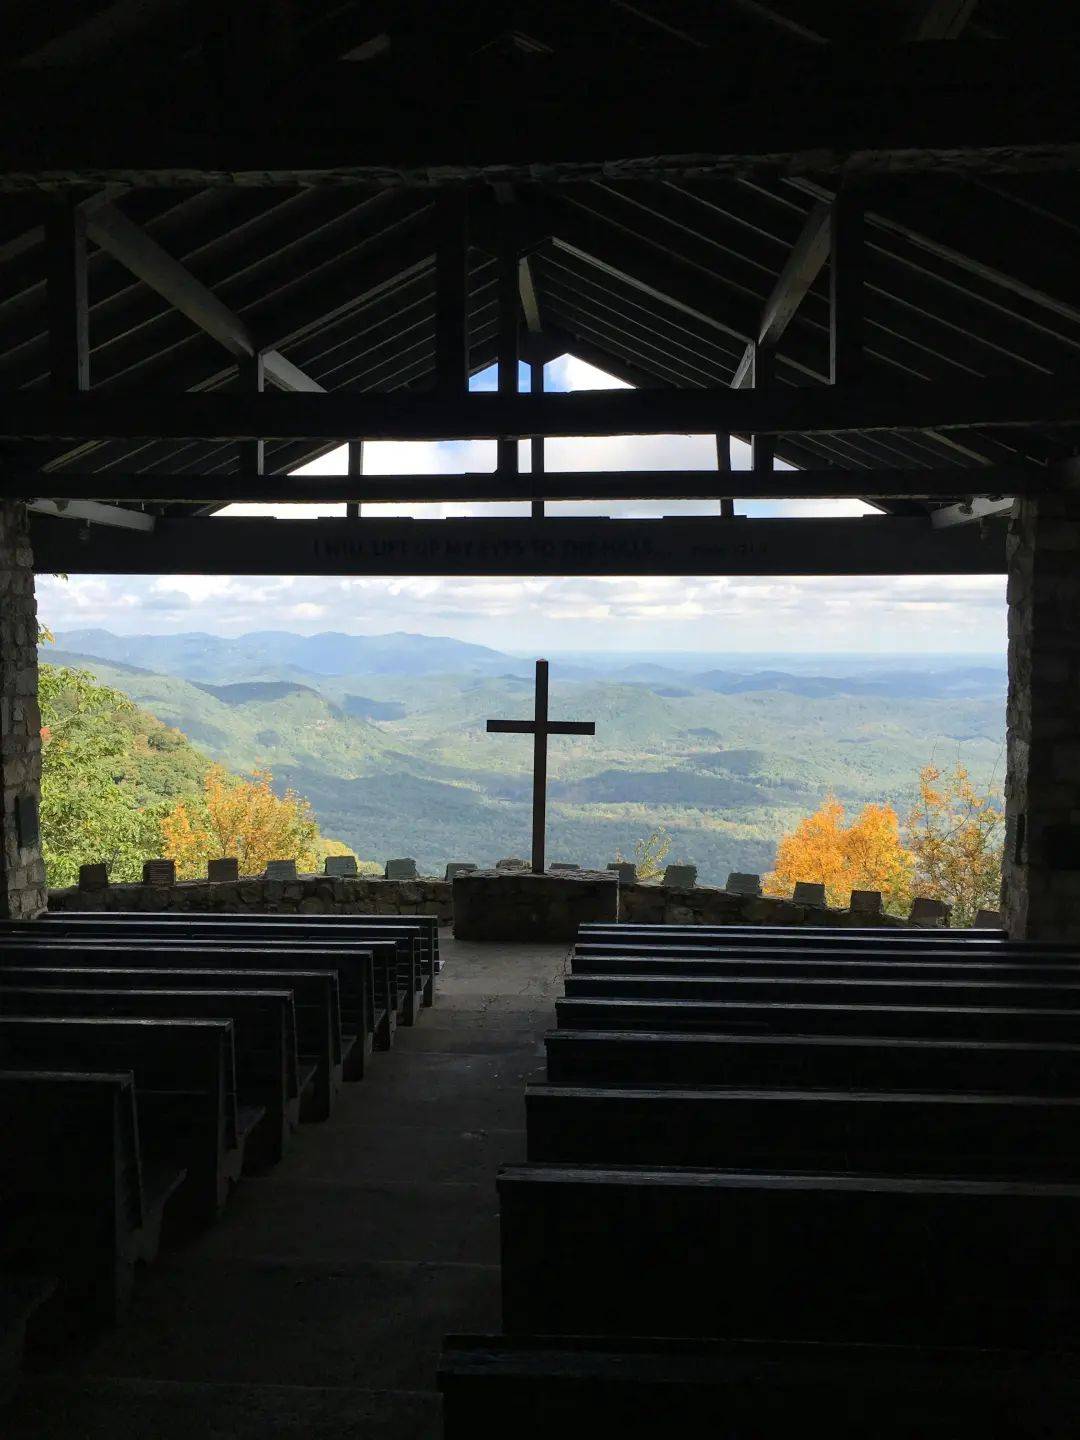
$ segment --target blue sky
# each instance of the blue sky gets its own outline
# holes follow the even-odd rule
[[[587,649],[896,653],[1005,652],[1005,577],[740,577],[495,579],[420,577],[382,578],[142,576],[42,576],[37,583],[42,620],[57,630],[98,626],[122,633],[169,633],[196,630],[235,635],[251,629],[377,633],[401,629],[461,638],[515,651]],[[547,469],[714,469],[715,447],[711,435],[550,440],[545,449]],[[365,445],[365,469],[372,474],[484,471],[495,469],[494,442],[379,443]],[[715,502],[662,502],[550,504],[551,514],[608,514],[618,517],[716,513]],[[874,513],[859,501],[736,502],[737,512],[755,517],[853,515]],[[567,355],[546,367],[545,384],[555,390],[617,387],[622,383]],[[433,517],[527,514],[527,506],[511,505],[365,506],[365,513]],[[316,517],[343,513],[343,506],[232,506],[227,513]],[[296,473],[346,473],[344,447]],[[749,448],[733,441],[732,469],[749,469]],[[473,389],[494,389],[495,367],[474,378]],[[522,445],[522,469],[528,468],[528,446]]]

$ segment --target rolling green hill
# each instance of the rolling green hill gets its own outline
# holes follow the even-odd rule
[[[640,663],[602,667],[555,662],[550,709],[557,718],[596,720],[596,737],[557,737],[551,743],[548,853],[553,858],[601,866],[662,823],[674,839],[669,859],[697,863],[702,881],[722,882],[729,870],[769,869],[777,838],[832,791],[850,808],[885,800],[905,814],[913,798],[919,768],[932,759],[948,768],[960,758],[982,785],[999,786],[1004,733],[1004,672],[993,664],[895,668],[849,665],[839,674],[762,667],[757,676],[744,656],[739,670]],[[211,637],[103,637],[105,632],[78,632],[57,637],[69,653],[77,643],[110,651],[108,659],[84,650],[77,661],[236,773],[269,767],[279,790],[291,786],[311,800],[323,832],[337,836],[367,859],[412,854],[432,874],[453,858],[484,863],[527,851],[532,755],[527,737],[486,734],[488,717],[524,718],[532,713],[531,665],[497,652],[419,637],[340,637],[287,637],[276,631],[232,641]],[[154,673],[143,667],[149,657],[182,673]],[[401,670],[391,672],[396,644]],[[431,670],[441,659],[456,668]]]

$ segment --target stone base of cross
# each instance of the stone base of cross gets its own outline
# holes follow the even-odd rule
[[[540,875],[545,872],[547,750],[548,736],[556,734],[595,735],[595,723],[580,721],[550,721],[549,716],[549,668],[547,660],[537,660],[536,666],[534,717],[531,721],[488,719],[486,729],[490,733],[532,734],[533,741],[532,871]]]

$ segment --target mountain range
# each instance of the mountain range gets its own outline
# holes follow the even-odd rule
[[[552,739],[549,768],[549,857],[602,866],[662,824],[673,838],[668,860],[697,863],[702,881],[723,882],[729,870],[768,869],[778,837],[832,791],[850,807],[887,800],[904,813],[912,800],[921,764],[965,762],[978,782],[999,789],[1004,729],[1005,668],[998,656],[928,664],[875,657],[833,665],[750,656],[658,656],[552,656],[552,714],[596,721],[596,736]],[[410,854],[431,874],[453,859],[486,863],[528,850],[531,754],[525,738],[486,733],[486,719],[532,714],[532,660],[452,639],[405,633],[371,636],[264,631],[232,638],[203,634],[121,636],[102,630],[61,630],[41,658],[86,668],[234,771],[270,768],[280,789],[290,785],[312,801],[323,832],[341,838],[367,860]]]

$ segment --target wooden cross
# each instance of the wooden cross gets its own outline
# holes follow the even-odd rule
[[[487,732],[495,733],[532,734],[534,739],[533,782],[532,871],[541,875],[545,870],[546,796],[547,766],[547,743],[549,734],[595,735],[595,723],[574,721],[554,722],[548,719],[549,668],[547,660],[536,660],[534,720],[530,721],[488,719]]]

